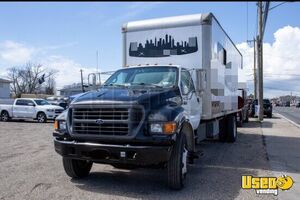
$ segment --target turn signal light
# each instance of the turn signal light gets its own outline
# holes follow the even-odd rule
[[[59,126],[59,124],[57,120],[55,120],[54,125],[54,129],[57,130],[58,130]]]
[[[163,126],[163,133],[168,134],[173,134],[176,130],[176,123],[174,122],[166,122],[168,123],[164,123]]]

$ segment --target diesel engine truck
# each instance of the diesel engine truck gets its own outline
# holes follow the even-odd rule
[[[123,25],[122,29],[123,45],[123,66],[109,77],[102,86],[96,90],[88,92],[73,100],[68,109],[56,119],[53,135],[56,152],[61,155],[64,169],[67,175],[74,178],[81,178],[88,175],[94,163],[109,164],[117,168],[133,169],[137,167],[163,167],[167,174],[166,184],[173,189],[181,189],[190,166],[197,157],[196,145],[205,139],[217,139],[221,142],[235,142],[237,137],[237,123],[236,118],[238,111],[238,69],[242,67],[242,55],[216,19],[212,13],[170,17],[129,22]]]

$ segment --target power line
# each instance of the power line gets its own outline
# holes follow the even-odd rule
[[[281,3],[280,3],[270,8],[269,7],[269,11],[277,7],[286,3],[288,2],[286,1]]]

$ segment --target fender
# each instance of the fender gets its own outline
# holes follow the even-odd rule
[[[192,125],[187,117],[184,113],[184,108],[180,107],[182,108],[181,112],[177,115],[174,121],[178,122],[178,127],[177,131],[179,135],[180,134],[182,133],[186,135],[187,143],[187,145],[188,151],[193,152],[195,152],[196,151],[195,146],[195,136]]]
[[[182,133],[186,135],[187,143],[187,145],[188,151],[193,152],[195,152],[196,148],[195,150],[195,134],[191,124],[187,118],[183,117],[179,127],[180,132],[178,133]]]

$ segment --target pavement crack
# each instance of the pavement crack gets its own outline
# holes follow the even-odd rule
[[[46,191],[47,190],[53,185],[50,183],[37,183],[39,184],[35,184],[34,187],[30,190],[29,194],[30,194],[36,189],[39,187],[44,187]]]

